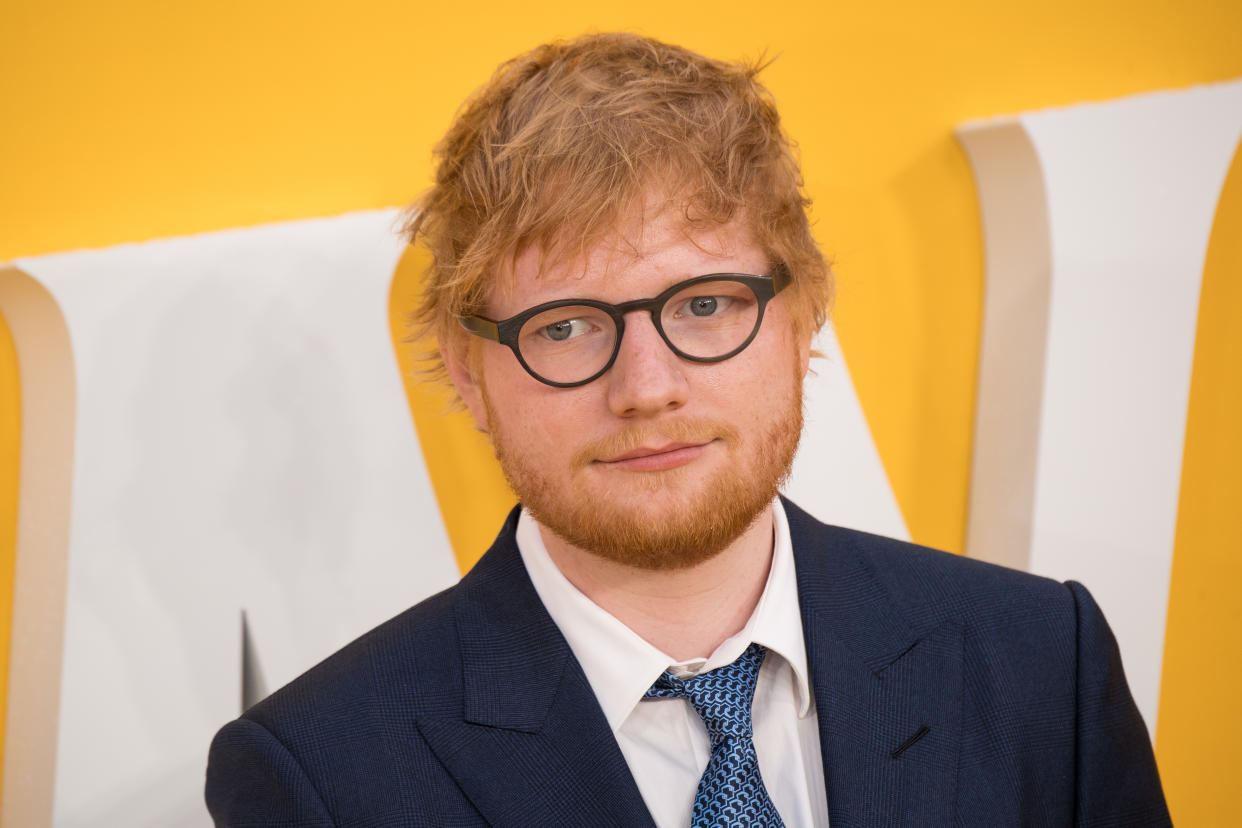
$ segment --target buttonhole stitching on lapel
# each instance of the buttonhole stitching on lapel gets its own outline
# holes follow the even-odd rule
[[[903,658],[903,657],[920,644],[922,639],[918,639],[894,655],[886,656],[883,661],[876,666],[872,668],[878,678],[883,679],[887,670]]]
[[[891,755],[893,759],[899,758],[901,754],[911,747],[930,732],[930,728],[923,724],[914,734],[892,751]]]

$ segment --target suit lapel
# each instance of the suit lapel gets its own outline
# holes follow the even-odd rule
[[[892,600],[865,553],[866,536],[821,525],[786,500],[795,557],[804,631],[819,724],[830,820],[834,827],[883,824],[945,824],[952,823],[961,726],[962,684],[962,634],[952,623],[925,629],[913,628]],[[654,826],[585,674],[536,595],[514,543],[515,510],[496,543],[455,590],[455,610],[463,672],[463,715],[419,718],[418,727],[425,740],[487,822],[497,826],[572,824]]]
[[[421,718],[417,726],[429,745],[487,821],[494,826],[567,825],[575,824],[645,826],[654,825],[605,717],[584,674],[560,632],[543,607],[527,575],[514,541],[516,509],[492,548],[458,586],[455,610],[463,672],[463,717]]]
[[[961,728],[962,682],[962,638],[960,628],[947,623],[924,630],[912,628],[894,603],[861,547],[869,536],[823,526],[786,501],[795,557],[811,681],[816,702],[831,824],[836,828],[857,825],[952,823]]]

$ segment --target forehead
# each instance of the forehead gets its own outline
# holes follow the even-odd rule
[[[768,257],[758,245],[748,222],[737,218],[725,224],[688,222],[681,211],[666,209],[643,220],[630,221],[595,244],[577,250],[572,240],[552,250],[533,246],[515,255],[488,295],[488,310],[509,316],[535,304],[565,298],[591,298],[614,302],[651,297],[678,281],[713,272],[766,273]]]

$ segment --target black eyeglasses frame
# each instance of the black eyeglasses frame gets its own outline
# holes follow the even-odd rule
[[[787,269],[780,265],[770,276],[736,273],[713,273],[696,277],[674,284],[653,298],[634,300],[615,305],[596,300],[571,298],[542,303],[507,319],[498,321],[475,315],[458,316],[460,324],[468,333],[507,346],[524,369],[535,379],[551,387],[568,388],[583,386],[599,378],[612,367],[619,352],[625,329],[624,315],[632,312],[645,310],[650,314],[653,325],[669,349],[680,358],[697,363],[716,363],[732,358],[749,346],[760,330],[767,304],[793,281]],[[572,382],[557,382],[541,376],[525,361],[518,345],[518,336],[524,324],[537,314],[567,306],[585,306],[601,310],[612,318],[616,327],[616,335],[611,356],[600,370],[584,380]],[[663,328],[660,314],[667,301],[687,288],[705,282],[723,280],[739,282],[750,288],[759,303],[754,328],[744,341],[728,353],[713,357],[698,357],[683,352],[672,343]]]

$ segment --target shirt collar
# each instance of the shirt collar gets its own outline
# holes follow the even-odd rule
[[[685,678],[733,662],[753,641],[762,645],[789,662],[795,677],[799,717],[807,716],[812,704],[791,542],[786,515],[778,497],[772,504],[774,532],[773,556],[767,581],[754,612],[740,631],[729,638],[707,657],[680,663],[650,644],[584,595],[564,577],[546,551],[537,522],[523,507],[515,536],[525,566],[540,599],[566,639],[592,687],[612,730],[616,733],[655,680],[666,668]]]

